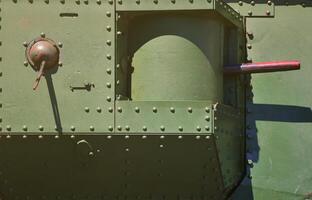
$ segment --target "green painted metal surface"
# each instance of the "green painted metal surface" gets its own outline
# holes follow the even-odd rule
[[[244,76],[222,74],[223,65],[243,62],[245,55],[244,22],[242,17],[230,6],[221,1],[151,0],[132,1],[112,0],[81,0],[40,1],[4,0],[0,2],[1,14],[1,75],[0,118],[1,131],[0,144],[0,199],[156,199],[226,199],[244,174],[244,122]],[[46,73],[38,91],[31,91],[36,73],[25,61],[24,41],[29,42],[37,37],[46,37],[59,42],[62,66],[52,73]],[[92,85],[90,89],[86,91],[85,83]]]
[[[311,5],[306,2],[293,1],[287,2],[282,1],[275,4],[275,18],[247,18],[247,30],[253,34],[253,39],[249,38],[248,41],[252,46],[248,53],[249,59],[257,61],[298,59],[303,64],[300,71],[289,73],[284,72],[264,75],[252,75],[251,82],[252,88],[247,89],[252,92],[248,105],[250,111],[247,115],[247,122],[250,126],[247,132],[249,138],[247,142],[248,151],[247,154],[248,158],[254,162],[254,166],[251,170],[252,179],[246,179],[236,193],[234,199],[250,199],[261,200],[265,199],[288,200],[311,199],[312,184],[311,179],[312,156],[311,145],[312,138],[311,133],[311,89],[310,85],[311,79],[311,64],[312,62],[310,53],[312,44],[312,37],[311,35],[312,27],[310,26],[312,14]]]

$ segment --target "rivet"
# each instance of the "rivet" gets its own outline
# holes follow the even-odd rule
[[[241,6],[244,4],[242,3],[244,2],[240,1],[237,3]]]
[[[122,127],[121,126],[117,126],[117,130],[120,131],[122,130]]]
[[[60,1],[63,5],[65,2],[65,0],[60,0]]]
[[[88,0],[84,0],[84,3],[87,4],[88,4]]]
[[[80,4],[80,0],[78,0],[74,1],[78,4]]]
[[[117,35],[120,35],[118,36],[122,35],[122,32],[121,31],[117,31]]]
[[[180,135],[179,137],[178,135],[178,139],[182,139],[184,137]]]
[[[73,139],[76,137],[73,135],[71,135],[70,138]]]
[[[107,82],[106,84],[107,88],[111,88],[111,83]]]
[[[59,138],[59,135],[55,135],[54,138],[57,139]]]
[[[107,74],[111,74],[112,70],[111,72],[111,69],[107,68],[109,69],[106,70]]]
[[[158,3],[158,0],[156,0],[152,1],[156,4]]]
[[[45,130],[44,129],[44,128],[41,124],[38,129],[41,131]]]
[[[42,32],[40,35],[43,39],[45,37],[45,33]]]
[[[177,2],[175,0],[171,0],[172,4],[173,3]]]
[[[1,71],[0,73],[0,77],[2,77],[3,73]]]
[[[144,135],[143,134],[142,139],[146,139],[147,137],[148,136]]]
[[[111,139],[112,137],[113,136],[109,135],[108,134],[107,139]]]
[[[181,126],[179,126],[178,129],[179,131],[183,131],[183,127]]]
[[[196,136],[196,139],[200,139],[201,137],[200,136]]]
[[[102,110],[99,106],[98,108],[97,106],[96,111],[100,113]]]
[[[266,13],[268,16],[271,14],[269,10],[267,10]]]
[[[205,116],[205,120],[208,121],[210,121],[210,117],[209,116]]]
[[[7,135],[6,138],[9,139],[12,137],[9,135]]]
[[[201,131],[201,129],[198,125],[196,128],[197,131]]]
[[[106,43],[109,47],[111,45],[111,41],[109,40],[107,40]]]
[[[109,96],[108,95],[106,99],[109,103],[111,101],[111,97]]]
[[[27,131],[28,129],[26,125],[23,126],[23,131]]]
[[[27,135],[23,135],[22,138],[25,139],[27,138]]]
[[[63,46],[64,45],[60,42],[58,42],[58,47],[62,48]]]
[[[108,0],[109,4],[113,4],[113,0],[109,0],[109,2]]]
[[[205,111],[208,113],[210,113],[210,108],[209,107],[205,107]]]
[[[75,126],[72,126],[70,127],[71,131],[75,131]]]
[[[165,146],[162,144],[158,146],[161,148],[163,148]]]
[[[143,131],[147,131],[147,127],[145,126],[143,126],[142,129]]]
[[[250,49],[252,48],[252,45],[251,44],[247,44],[247,48]]]
[[[125,139],[129,139],[129,135],[127,135],[126,134]]]
[[[268,5],[272,6],[270,5],[272,5],[272,1],[268,1],[268,3],[267,1]]]
[[[139,4],[140,4],[140,0],[136,0],[136,3]]]
[[[210,127],[209,126],[205,126],[205,130],[208,131],[210,131]]]
[[[84,108],[85,112],[89,112],[90,111],[89,107],[86,107]]]
[[[28,66],[28,62],[26,61],[24,61],[24,66],[28,67],[26,66]]]
[[[113,127],[112,126],[108,126],[108,130],[111,131],[113,131]]]
[[[209,139],[210,139],[210,136],[209,135],[204,138]]]
[[[120,106],[119,108],[118,106],[117,111],[121,113],[122,112],[122,108]]]
[[[116,67],[116,69],[120,69],[120,64],[117,64]]]
[[[33,3],[33,0],[27,0],[30,2],[28,3]]]
[[[252,16],[252,11],[248,11],[248,15],[251,16]]]
[[[173,114],[175,112],[175,108],[174,107],[170,107],[170,110]]]
[[[128,152],[131,150],[129,148],[125,148],[125,151]]]
[[[190,4],[191,3],[195,2],[193,0],[189,0]]]
[[[251,5],[254,6],[255,5],[255,1],[251,1]]]
[[[113,112],[113,108],[111,107],[109,107],[108,110],[109,112]]]
[[[135,110],[134,108],[135,112],[139,113],[140,111],[139,107],[135,107]]]
[[[190,106],[188,109],[189,114],[190,113],[192,113],[192,108]]]
[[[160,125],[160,130],[163,131],[165,131],[165,127],[162,125],[161,127]]]
[[[118,0],[118,3],[121,4],[122,4],[122,0]]]
[[[111,26],[106,26],[106,30],[109,31],[111,31]]]
[[[28,44],[25,40],[23,43],[24,48],[25,47],[29,46],[28,45]]]
[[[58,64],[59,67],[62,67],[63,65],[64,64],[60,61]]]
[[[95,130],[94,126],[91,126],[89,127],[90,131],[94,131]]]
[[[163,134],[161,137],[160,135],[160,139],[164,139],[165,137]]]
[[[99,4],[101,4],[101,0],[97,0],[97,4],[101,5]]]
[[[41,135],[39,135],[38,138],[41,139],[44,137]]]
[[[152,109],[155,114],[157,112],[157,108],[155,107],[152,108]]]
[[[111,59],[111,55],[109,53],[108,55],[107,53],[106,58],[110,60]]]
[[[89,157],[90,155],[91,157],[95,155],[94,154],[91,150],[89,153]]]
[[[127,124],[125,127],[126,132],[127,131],[131,130],[130,129],[130,128]]]

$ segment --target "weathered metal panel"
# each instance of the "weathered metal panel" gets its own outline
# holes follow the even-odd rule
[[[2,75],[1,80],[2,93],[0,98],[1,104],[2,132],[13,133],[38,133],[43,134],[60,132],[71,133],[90,133],[109,132],[108,127],[113,125],[113,112],[108,112],[109,108],[113,108],[114,93],[114,6],[108,1],[102,1],[101,5],[93,1],[76,3],[76,1],[8,1],[1,1],[1,39],[2,43],[1,52],[1,71]],[[32,91],[32,86],[35,79],[36,73],[30,66],[24,66],[25,52],[24,41],[29,42],[39,36],[43,32],[49,38],[61,43],[60,58],[63,64],[54,74],[48,75],[41,82],[37,91]],[[84,89],[85,82],[92,84],[90,91]]]
[[[311,180],[312,162],[311,157],[312,153],[311,146],[312,142],[311,88],[310,84],[312,70],[311,65],[312,27],[310,26],[312,14],[311,5],[308,1],[277,1],[275,5],[275,17],[270,19],[258,18],[247,18],[247,31],[253,34],[248,34],[248,56],[250,60],[259,61],[294,59],[300,60],[302,64],[301,70],[290,73],[284,72],[262,75],[252,75],[249,90],[249,97],[247,119],[247,156],[250,161],[251,172],[239,189],[235,199],[282,199],[292,200],[311,199],[312,184]]]
[[[37,136],[29,136],[25,138],[18,136],[0,137],[0,151],[1,161],[0,165],[1,177],[0,182],[2,199],[96,199],[155,199],[211,199],[220,200],[223,195],[223,188],[215,146],[213,137],[206,135],[200,137],[192,136],[167,136],[163,138],[159,135],[144,137],[140,135],[127,137],[123,136],[78,136],[74,137],[64,136],[57,138],[45,135],[42,139]],[[22,162],[23,168],[18,164]]]
[[[145,133],[149,134],[153,133],[180,134],[203,134],[212,133],[213,121],[211,113],[212,113],[212,106],[211,102],[207,101],[198,102],[184,101],[116,101],[116,126],[117,132],[137,134],[138,133]]]

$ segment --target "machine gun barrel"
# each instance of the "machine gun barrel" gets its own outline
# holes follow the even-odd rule
[[[298,61],[275,61],[271,62],[266,62],[248,63],[244,63],[239,65],[227,66],[224,67],[224,73],[226,74],[249,73],[258,73],[275,72],[282,71],[295,70],[299,70],[300,68],[300,62]]]

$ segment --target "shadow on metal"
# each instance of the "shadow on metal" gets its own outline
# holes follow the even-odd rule
[[[59,112],[57,100],[55,92],[52,77],[49,73],[45,75],[46,82],[48,87],[49,94],[52,108],[55,122],[56,127],[56,131],[59,133],[62,133],[62,126]]]

